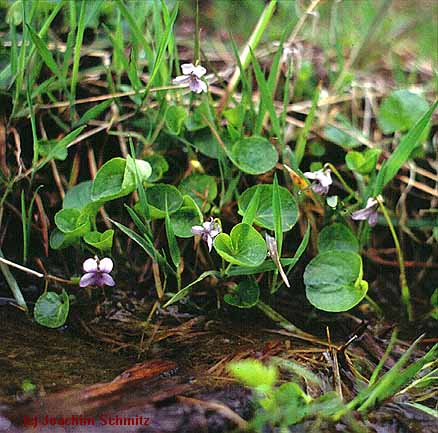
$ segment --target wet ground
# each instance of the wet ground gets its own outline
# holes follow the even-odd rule
[[[250,356],[265,360],[272,356],[280,356],[300,362],[322,375],[328,391],[332,383],[331,371],[323,355],[326,348],[315,341],[305,341],[262,320],[251,324],[245,319],[237,323],[221,317],[214,318],[202,316],[160,317],[141,332],[141,326],[134,319],[96,324],[88,322],[82,326],[79,318],[73,315],[67,328],[63,330],[52,330],[41,327],[12,307],[2,307],[0,311],[0,431],[11,433],[33,432],[50,433],[66,432],[95,433],[99,432],[160,433],[232,432],[245,425],[245,421],[250,419],[254,409],[250,393],[233,382],[226,373],[225,366],[228,362]],[[365,430],[357,430],[372,433],[438,433],[436,420],[404,405],[403,401],[396,401],[371,413],[368,419],[360,421]],[[357,366],[368,376],[385,347],[376,330],[366,333],[353,345],[350,355]],[[310,422],[292,427],[290,432],[354,432],[344,424],[315,426]],[[59,425],[59,417],[74,422],[71,417],[76,417],[76,425]],[[57,425],[50,425],[50,417],[58,417]],[[380,335],[385,336],[389,332],[381,326]],[[122,420],[137,424],[129,426],[121,424]],[[34,389],[29,391],[29,384],[34,385]]]

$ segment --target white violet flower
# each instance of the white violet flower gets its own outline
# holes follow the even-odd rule
[[[90,258],[84,261],[83,266],[83,270],[85,273],[81,278],[79,283],[80,287],[95,286],[103,287],[105,285],[110,286],[114,286],[115,282],[113,278],[109,275],[113,268],[113,261],[109,258],[103,258],[101,261],[96,255],[94,258]]]
[[[304,175],[307,179],[312,180],[311,188],[316,194],[324,195],[328,193],[330,185],[333,183],[331,176],[331,170],[327,168],[323,168],[314,172],[305,172]]]
[[[351,218],[354,220],[367,220],[370,226],[375,226],[378,221],[378,211],[377,211],[379,204],[377,200],[373,197],[369,197],[366,204],[365,208],[356,211],[352,213]]]
[[[202,226],[193,226],[191,230],[193,234],[197,235],[201,235],[203,240],[207,243],[209,251],[211,251],[213,244],[214,239],[222,230],[220,224],[216,220],[211,217],[210,219],[202,224]]]
[[[191,91],[196,93],[207,92],[207,86],[206,82],[201,79],[207,72],[205,68],[200,65],[195,66],[191,63],[187,64],[182,64],[181,67],[183,75],[179,76],[172,80],[172,84],[188,84]]]

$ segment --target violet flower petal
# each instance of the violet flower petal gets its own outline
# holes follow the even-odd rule
[[[96,285],[103,287],[104,285],[111,286],[109,287],[115,286],[115,282],[114,280],[109,274],[105,273],[101,273],[98,278]]]
[[[193,74],[196,68],[192,63],[187,63],[189,64],[183,64],[181,65],[181,69],[184,75],[188,75]]]
[[[96,282],[98,278],[98,276],[97,272],[91,272],[84,274],[81,278],[79,284],[80,287],[85,287],[93,285],[96,285]]]
[[[197,77],[198,78],[200,78],[205,75],[207,71],[206,70],[203,66],[199,65],[194,67],[191,73]]]
[[[192,226],[191,231],[193,234],[198,235],[202,235],[204,233],[205,229],[203,226]]]
[[[87,259],[86,259],[83,264],[83,271],[86,272],[96,272],[98,268],[98,264],[96,260],[97,259],[91,258]]]
[[[185,84],[190,82],[191,80],[191,79],[190,75],[180,75],[173,79],[172,82],[174,84]]]
[[[377,224],[378,220],[378,214],[377,210],[373,210],[375,211],[372,211],[370,215],[369,214],[368,222],[370,226],[375,226]]]
[[[113,267],[113,261],[109,258],[106,257],[99,261],[99,269],[100,271],[105,273],[109,273],[112,271]]]

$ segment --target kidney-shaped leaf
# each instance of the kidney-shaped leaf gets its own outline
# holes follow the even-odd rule
[[[233,264],[241,266],[258,266],[263,262],[266,256],[266,244],[264,239],[254,228],[247,224],[241,223],[235,226],[231,231],[230,235],[223,233],[219,234],[215,239],[214,246],[219,255],[227,261]]]
[[[275,230],[274,223],[274,219],[272,205],[272,197],[273,185],[269,184],[261,184],[249,188],[240,196],[238,204],[239,208],[239,214],[244,215],[252,198],[256,191],[256,188],[260,190],[259,202],[255,218],[254,223],[261,227],[271,230]],[[278,186],[281,208],[281,219],[283,232],[291,230],[297,221],[298,217],[298,207],[293,196],[285,187]]]
[[[365,297],[368,287],[368,283],[362,279],[363,271],[361,258],[357,253],[346,251],[327,251],[316,256],[307,266],[304,275],[304,281],[306,288],[306,295],[310,303],[319,309],[331,312],[336,312],[347,311],[356,305]]]
[[[167,201],[167,211],[169,215],[177,211],[183,205],[183,197],[176,187],[166,184],[160,184],[162,183],[150,186],[145,190],[147,201],[149,205],[152,219],[165,218],[166,212],[166,199]]]
[[[83,213],[78,209],[72,208],[67,209],[62,209],[56,213],[55,218],[55,223],[58,228],[62,233],[67,234],[71,237],[79,237],[83,235],[90,230],[90,220],[88,215]]]
[[[229,304],[236,307],[241,308],[250,308],[256,305],[258,301],[260,292],[257,282],[250,280],[244,280],[237,285],[232,293],[224,294],[224,301]]]
[[[338,250],[357,252],[359,251],[359,244],[357,239],[349,227],[343,224],[337,223],[327,226],[319,233],[318,240],[318,249],[319,253],[332,250],[333,251],[340,251]]]
[[[272,169],[278,161],[278,154],[275,148],[270,141],[263,137],[254,136],[244,138],[238,141],[226,150],[228,156],[235,165],[241,170],[246,173],[255,175],[264,173]]]
[[[426,99],[422,96],[404,89],[393,91],[387,98],[382,101],[377,119],[379,126],[383,132],[383,133],[388,134],[398,131],[405,131],[411,128],[416,122],[428,109],[429,105]]]
[[[109,229],[102,233],[95,231],[91,231],[85,234],[84,237],[85,242],[97,249],[102,251],[106,251],[111,250],[113,242],[114,230]]]
[[[63,209],[72,208],[80,209],[82,213],[86,213],[92,216],[96,214],[103,203],[103,201],[94,201],[91,196],[92,192],[93,181],[84,181],[74,186],[67,191],[63,201]]]
[[[54,292],[47,292],[40,296],[35,304],[34,313],[35,320],[41,325],[50,328],[57,328],[63,325],[67,318],[69,310],[69,298],[67,293],[63,290],[60,295]]]
[[[106,162],[98,171],[94,180],[92,188],[91,197],[93,201],[102,200],[107,201],[122,197],[134,191],[136,187],[135,172],[135,167],[133,159],[129,155],[127,159],[116,157]],[[148,161],[136,160],[137,169],[142,183],[145,180],[151,175],[152,170]]]
[[[182,180],[178,188],[182,194],[187,194],[192,197],[198,206],[206,212],[210,209],[210,203],[217,197],[217,186],[215,177],[204,174],[192,174]]]
[[[173,229],[174,233],[177,237],[188,238],[192,237],[193,235],[191,228],[196,225],[201,225],[202,221],[202,214],[199,208],[193,198],[186,194],[183,198],[183,204],[177,211],[170,215],[170,219]]]

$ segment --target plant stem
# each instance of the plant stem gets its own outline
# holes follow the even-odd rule
[[[256,307],[260,309],[264,314],[289,332],[293,332],[299,334],[307,334],[294,325],[284,317],[269,306],[260,300],[256,303]]]
[[[255,50],[271,18],[278,0],[271,0],[266,6],[261,15],[251,35],[240,56],[240,60],[244,71],[247,68],[251,59],[251,50]],[[237,65],[235,71],[229,83],[225,94],[219,104],[218,112],[221,113],[226,106],[229,98],[235,89],[240,79],[241,70]]]
[[[339,180],[344,188],[351,196],[356,197],[356,193],[345,181],[337,169],[330,163],[326,163],[325,166],[329,168],[335,175]]]
[[[370,305],[372,309],[376,312],[378,316],[382,318],[384,317],[384,313],[381,307],[368,295],[366,295],[365,298]]]
[[[383,203],[381,198],[377,197],[376,199],[384,216],[390,230],[394,243],[397,253],[399,263],[400,273],[400,283],[402,300],[406,307],[409,321],[413,321],[413,314],[412,305],[410,299],[410,290],[407,282],[404,259],[403,255],[396,231],[389,215],[386,208]]]
[[[28,312],[28,308],[25,301],[20,289],[15,279],[8,268],[7,264],[14,265],[14,263],[10,262],[4,258],[3,254],[0,248],[0,268],[9,286],[18,305],[26,312]]]

